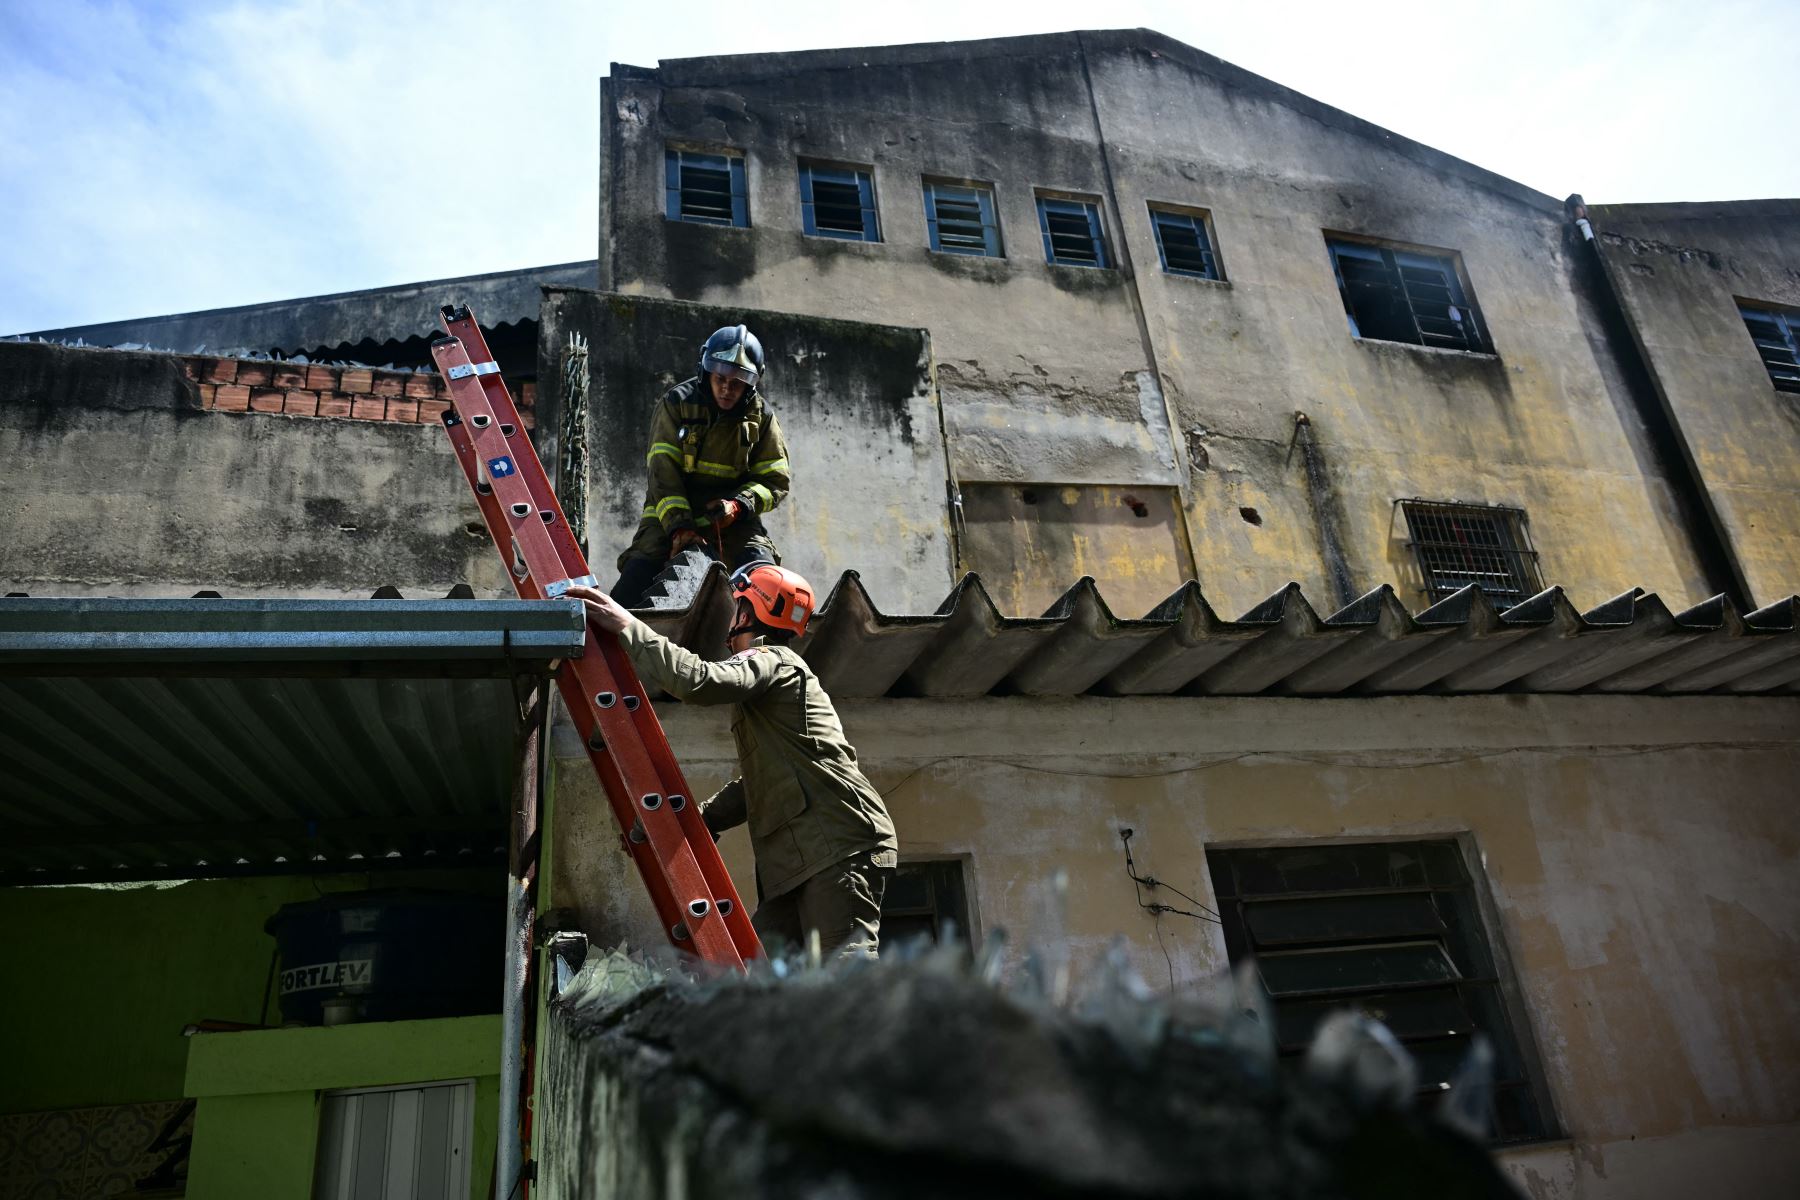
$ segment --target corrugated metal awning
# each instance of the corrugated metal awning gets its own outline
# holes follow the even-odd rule
[[[1473,585],[1414,616],[1386,584],[1325,617],[1290,583],[1234,621],[1221,619],[1191,581],[1139,620],[1115,617],[1091,579],[1080,579],[1040,618],[1002,616],[976,575],[966,576],[930,616],[889,615],[878,610],[854,572],[845,572],[797,645],[833,696],[973,697],[987,695],[1261,695],[1316,696],[1530,692],[1800,694],[1800,596],[1742,615],[1721,595],[1675,614],[1656,596],[1636,588],[1580,613],[1556,586],[1502,613]],[[687,609],[640,613],[655,629],[710,657],[719,656],[733,607],[722,568],[714,568]]]
[[[369,869],[500,861],[525,718],[521,701],[559,659],[580,655],[585,631],[574,603],[498,601],[143,600],[6,598],[0,601],[0,884]]]

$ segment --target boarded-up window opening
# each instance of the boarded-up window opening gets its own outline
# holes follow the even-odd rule
[[[1327,244],[1353,336],[1471,352],[1488,352],[1491,346],[1480,315],[1466,294],[1454,257],[1327,239]]]
[[[1781,391],[1800,392],[1800,313],[1758,308],[1740,304],[1739,311],[1773,385]]]
[[[1150,210],[1163,270],[1168,273],[1217,280],[1221,278],[1206,219],[1203,215],[1154,208]]]
[[[979,256],[1001,257],[1002,253],[992,188],[927,182],[923,186],[930,247],[934,251]]]
[[[1097,204],[1089,201],[1064,200],[1038,196],[1037,204],[1046,261],[1053,264],[1104,268],[1109,266]]]
[[[1387,1025],[1418,1062],[1420,1105],[1433,1105],[1468,1052],[1473,1034],[1485,1034],[1496,1051],[1496,1081],[1490,1133],[1499,1142],[1541,1139],[1552,1134],[1540,1068],[1517,1035],[1460,845],[1449,840],[1207,851],[1207,858],[1231,962],[1254,961],[1271,1002],[1279,1051],[1285,1060],[1298,1061],[1322,1019],[1339,1010],[1356,1009]]]
[[[666,152],[665,167],[666,214],[669,220],[743,227],[748,226],[745,160],[739,155],[708,154],[670,149]]]
[[[1505,610],[1543,590],[1536,553],[1529,543],[1523,510],[1498,506],[1462,505],[1413,499],[1399,502],[1408,522],[1412,548],[1430,603],[1435,603],[1471,584],[1479,586],[1498,610]]]
[[[806,234],[872,242],[881,240],[871,177],[868,171],[803,163],[799,167],[803,225]]]

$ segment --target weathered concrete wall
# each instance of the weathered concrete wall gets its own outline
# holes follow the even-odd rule
[[[1528,511],[1544,574],[1586,608],[1632,584],[1663,592],[1677,609],[1723,585],[1705,577],[1614,353],[1577,288],[1558,201],[1386,132],[1148,31],[667,62],[655,71],[619,67],[604,86],[602,276],[613,289],[924,325],[932,332],[954,471],[960,480],[1181,486],[1192,562],[1209,595],[1235,616],[1291,577],[1315,595],[1331,595],[1316,509],[1339,528],[1352,591],[1417,579],[1393,501],[1414,496],[1516,505]],[[1352,338],[1323,242],[1327,230],[1459,251],[1497,347],[1496,355],[1463,354]],[[751,229],[717,228],[664,219],[663,150],[672,143],[746,152]],[[802,156],[872,166],[884,242],[850,243],[802,234],[795,161]],[[963,178],[993,183],[1007,257],[971,259],[928,251],[920,176]],[[1033,206],[1038,186],[1099,196],[1118,270],[1046,265]],[[1226,282],[1164,275],[1145,205],[1154,200],[1210,210]],[[1295,411],[1308,413],[1330,492],[1315,506],[1293,438]],[[1105,591],[1131,564],[1115,555],[1095,571]],[[1039,590],[1053,595],[1072,580],[1045,580]]]
[[[620,68],[603,85],[602,191],[610,195],[600,255],[603,288],[930,328],[958,477],[971,480],[1136,483],[1173,481],[1172,460],[1142,421],[1148,370],[1130,296],[1114,272],[1044,264],[1032,186],[1099,195],[1104,181],[1078,55],[1064,37],[965,43],[952,58],[933,47],[677,61],[650,75]],[[721,228],[667,221],[663,215],[664,150],[669,141],[746,150],[751,228]],[[868,244],[804,235],[797,186],[797,156],[873,166],[884,242]],[[1006,259],[972,258],[929,251],[920,175],[1003,182],[996,197]]]
[[[187,595],[204,588],[235,594],[365,597],[385,583],[417,596],[442,595],[457,583],[470,583],[480,595],[512,594],[441,428],[205,410],[174,356],[0,342],[0,455],[13,466],[0,483],[0,505],[10,516],[8,535],[0,549],[0,586],[37,595]]]
[[[1144,977],[1186,991],[1228,961],[1217,927],[1165,916],[1159,933],[1126,879],[1118,829],[1132,826],[1138,867],[1210,902],[1205,848],[1320,838],[1343,840],[1467,836],[1484,863],[1496,921],[1489,935],[1510,958],[1566,1141],[1507,1155],[1534,1200],[1680,1196],[1703,1178],[1736,1195],[1784,1195],[1800,1165],[1800,828],[1791,806],[1792,781],[1800,771],[1800,701],[1580,697],[1439,697],[1380,700],[849,701],[841,707],[861,760],[892,806],[905,858],[961,857],[981,930],[1004,925],[1018,946],[1049,935],[1040,882],[1060,866],[1071,879],[1067,934],[1082,959],[1122,932]],[[564,741],[555,798],[553,902],[578,906],[595,937],[655,943],[656,927],[577,749]],[[724,712],[665,704],[661,714],[694,789],[704,795],[732,771]],[[741,890],[753,895],[745,837],[735,830],[720,843]]]
[[[829,588],[844,570],[857,570],[877,603],[892,612],[932,612],[954,583],[943,438],[932,381],[930,341],[922,331],[744,309],[715,307],[571,289],[548,292],[542,318],[539,444],[562,409],[560,355],[571,332],[590,340],[589,501],[590,558],[605,587],[616,575],[616,557],[630,541],[644,507],[649,426],[655,405],[670,386],[695,374],[699,346],[716,327],[746,323],[762,341],[769,360],[763,390],[788,442],[793,484],[789,498],[764,520],[785,562],[821,588]]]
[[[1612,205],[1591,209],[1607,272],[1624,305],[1638,343],[1651,366],[1657,388],[1706,491],[1706,499],[1726,531],[1756,604],[1767,604],[1793,593],[1800,575],[1800,397],[1775,390],[1737,309],[1739,299],[1774,307],[1800,308],[1800,200],[1712,204]]]

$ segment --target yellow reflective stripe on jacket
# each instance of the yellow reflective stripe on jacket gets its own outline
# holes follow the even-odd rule
[[[656,519],[660,520],[670,512],[679,509],[691,511],[691,505],[685,497],[679,496],[669,496],[658,502],[650,512]]]
[[[722,478],[733,479],[737,478],[741,472],[734,465],[702,461],[696,461],[692,468],[693,473]]]
[[[758,483],[749,483],[743,488],[744,493],[753,497],[757,501],[758,512],[765,512],[774,506],[774,496],[769,489]]]
[[[767,474],[779,471],[784,472],[788,470],[788,459],[780,458],[750,465],[750,471],[754,474]]]
[[[666,455],[679,462],[682,457],[681,448],[677,445],[665,442],[655,442],[651,447],[646,457],[647,465],[658,455]]]

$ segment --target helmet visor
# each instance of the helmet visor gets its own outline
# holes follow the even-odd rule
[[[749,386],[755,386],[758,376],[754,368],[742,366],[735,363],[714,360],[709,358],[704,365],[708,373],[728,379],[738,380]]]

